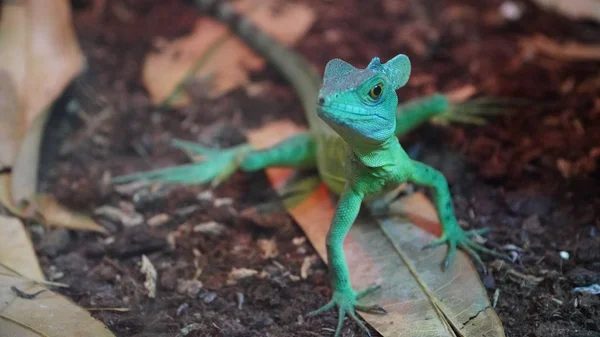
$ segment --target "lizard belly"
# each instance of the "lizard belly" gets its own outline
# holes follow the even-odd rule
[[[336,194],[341,194],[344,189],[347,180],[346,177],[347,153],[346,144],[341,137],[340,137],[332,132],[330,133],[324,133],[319,136],[320,138],[317,142],[317,166],[321,178],[328,188],[328,189]]]

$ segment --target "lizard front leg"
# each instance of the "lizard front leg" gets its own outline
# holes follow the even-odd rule
[[[470,231],[464,231],[457,222],[451,197],[447,181],[441,172],[431,167],[417,161],[412,161],[412,165],[411,172],[409,172],[408,179],[416,184],[429,187],[432,191],[435,206],[442,225],[443,234],[440,238],[433,241],[423,248],[429,248],[448,243],[448,253],[446,258],[443,263],[443,269],[448,268],[455,254],[457,248],[462,249],[472,257],[478,265],[485,269],[485,265],[476,251],[484,252],[497,257],[505,259],[504,256],[479,244],[471,240],[473,235],[482,234],[489,232],[487,228]]]
[[[468,124],[485,124],[485,116],[507,112],[512,103],[506,100],[491,98],[480,98],[460,103],[452,103],[445,94],[434,94],[429,96],[412,100],[399,105],[396,110],[396,124],[395,135],[399,137],[411,131],[429,120],[434,119],[442,124],[447,124],[452,122]],[[519,104],[520,103],[516,102],[511,105]]]
[[[335,334],[335,337],[340,335],[345,316],[348,315],[370,336],[370,332],[363,322],[356,316],[356,310],[360,311],[378,313],[385,313],[384,308],[377,306],[362,306],[357,303],[358,299],[377,289],[377,285],[358,292],[352,288],[350,280],[350,275],[343,248],[343,242],[358,214],[363,197],[362,193],[355,191],[350,187],[346,187],[345,191],[341,195],[334,216],[331,227],[326,238],[326,245],[329,264],[331,282],[333,289],[333,295],[331,301],[324,306],[310,313],[309,316],[313,316],[336,306],[338,307],[338,323]]]

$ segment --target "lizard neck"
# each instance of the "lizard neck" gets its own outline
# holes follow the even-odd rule
[[[382,167],[388,165],[394,165],[398,160],[398,154],[403,152],[396,136],[392,136],[382,143],[375,144],[371,143],[357,142],[358,144],[349,144],[350,147],[355,156],[367,167]]]

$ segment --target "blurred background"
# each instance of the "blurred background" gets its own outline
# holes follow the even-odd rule
[[[237,174],[213,191],[201,186],[179,188],[163,185],[114,187],[109,180],[117,175],[188,162],[188,158],[168,144],[173,137],[224,148],[244,142],[246,131],[284,118],[306,126],[305,115],[293,89],[276,69],[227,32],[226,28],[195,9],[193,1],[130,0],[2,1],[0,28],[0,142],[4,177],[12,173],[12,202],[2,199],[6,209],[41,192],[67,209],[92,215],[103,236],[66,225],[48,230],[20,211],[46,279],[71,285],[59,291],[81,307],[128,308],[128,310],[93,310],[91,314],[118,336],[183,336],[181,328],[190,327],[187,336],[326,336],[337,320],[333,313],[305,322],[301,316],[328,299],[327,269],[284,209],[272,209],[268,216],[256,211],[256,205],[276,197],[264,173]],[[489,273],[481,277],[508,336],[600,337],[600,171],[600,0],[295,0],[238,0],[235,7],[264,30],[305,57],[321,74],[327,61],[337,57],[362,68],[376,55],[384,61],[400,53],[408,55],[414,68],[409,83],[398,92],[403,101],[442,91],[464,100],[485,96],[508,99],[514,106],[487,119],[486,125],[424,125],[400,140],[420,160],[443,171],[451,186],[458,217],[477,227],[491,227],[486,245],[512,256],[512,264],[487,258]],[[150,299],[144,286],[145,272],[140,271],[140,255],[149,255],[158,273],[159,299]],[[266,272],[270,277],[232,278],[232,266]],[[310,274],[299,281],[288,276],[302,268],[309,256]],[[357,325],[346,323],[344,336],[363,336]],[[188,223],[209,224],[192,232],[179,225]],[[39,206],[47,218],[53,218],[46,206]]]

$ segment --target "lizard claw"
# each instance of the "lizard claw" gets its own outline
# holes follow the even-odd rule
[[[508,257],[493,250],[487,248],[482,245],[471,240],[472,236],[484,234],[489,232],[488,228],[469,231],[459,230],[451,231],[452,234],[444,233],[440,238],[433,240],[422,248],[427,249],[439,246],[444,244],[448,244],[448,252],[442,264],[442,268],[444,271],[448,269],[452,262],[458,248],[467,253],[479,268],[485,272],[487,271],[486,265],[480,257],[478,252],[482,252],[492,256],[506,260],[510,260]]]
[[[365,323],[357,316],[356,311],[380,314],[384,314],[388,312],[382,307],[378,305],[365,306],[356,304],[358,299],[380,288],[380,286],[376,285],[359,292],[355,292],[351,289],[344,291],[335,291],[332,300],[322,307],[309,313],[307,316],[311,317],[338,306],[338,321],[334,336],[335,337],[340,337],[345,317],[347,315],[358,324],[361,329],[365,331],[368,336],[372,336]]]

